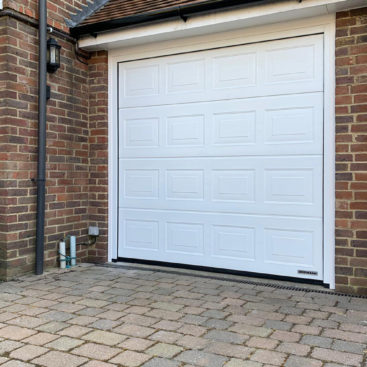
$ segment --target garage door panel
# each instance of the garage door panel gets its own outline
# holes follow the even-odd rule
[[[225,158],[170,159],[128,160],[120,160],[120,185],[119,206],[129,208],[138,208],[187,210],[263,214],[306,216],[322,216],[322,193],[320,189],[322,182],[322,156],[293,156],[291,157],[271,157]]]
[[[322,279],[321,265],[322,257],[320,242],[322,227],[322,220],[310,219],[296,219],[288,217],[276,218],[266,216],[226,215],[211,213],[197,213],[193,212],[189,214],[173,211],[125,210],[120,209],[122,227],[128,230],[119,232],[120,256],[142,259],[189,264],[254,272],[270,273],[298,277],[311,277],[309,275],[301,274],[297,271],[314,272],[318,274],[310,275],[314,279]],[[134,230],[134,225],[139,231],[139,235],[130,240],[130,230]]]
[[[178,263],[314,279],[323,278],[323,35],[313,35],[262,43],[230,47],[129,62],[119,63],[119,119],[118,256],[122,257]]]
[[[176,55],[119,64],[119,73],[120,95],[119,104],[120,108],[196,102],[249,97],[256,97],[286,94],[314,92],[323,90],[322,74],[323,70],[323,61],[322,57],[323,39],[322,35],[315,35],[306,37],[261,43],[256,45],[245,45],[186,54]]]
[[[323,150],[322,136],[323,132],[323,93],[314,93],[306,96],[302,95],[267,97],[257,99],[199,103],[187,105],[167,106],[120,110],[120,144],[119,157],[133,157],[216,156],[302,154],[322,154]]]

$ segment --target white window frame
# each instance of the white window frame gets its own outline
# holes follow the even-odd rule
[[[118,63],[126,61],[150,57],[164,56],[218,47],[232,46],[240,44],[253,43],[320,33],[324,34],[324,189],[324,206],[323,241],[324,283],[329,285],[331,289],[335,289],[335,14],[295,20],[274,24],[200,36],[164,41],[131,47],[132,46],[110,50],[108,57],[108,91],[109,95],[108,116],[108,178],[109,186],[108,191],[109,195],[108,208],[109,219],[108,226],[108,261],[117,258],[118,208],[118,133],[117,125],[118,119],[117,110],[118,82],[117,77]]]

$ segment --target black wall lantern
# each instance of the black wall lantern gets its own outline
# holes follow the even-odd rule
[[[47,71],[50,73],[54,73],[60,66],[60,51],[61,47],[54,38],[49,38],[47,42]]]

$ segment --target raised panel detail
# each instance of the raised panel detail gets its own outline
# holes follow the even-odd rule
[[[138,220],[132,220],[126,219],[124,222],[124,232],[125,242],[124,247],[129,248],[140,250],[159,250],[158,231],[158,222],[154,221]]]
[[[157,199],[159,194],[159,170],[126,170],[123,172],[124,176],[125,189],[124,196],[127,198],[134,198]]]
[[[205,75],[204,60],[189,60],[191,61],[186,61],[171,63],[167,64],[168,82],[167,89],[168,93],[187,92],[203,90],[205,86]]]
[[[314,241],[313,232],[272,229],[265,229],[265,261],[271,263],[296,264],[304,266],[313,266],[313,253]]]
[[[251,111],[249,112],[241,112],[223,113],[219,113],[214,115],[214,144],[218,145],[237,144],[245,144],[254,143],[256,139],[255,136],[256,112]]]
[[[167,170],[167,191],[166,195],[168,199],[198,199],[202,200],[204,195],[204,190],[203,185],[204,175],[203,170]]]
[[[124,72],[124,93],[125,97],[133,97],[142,96],[159,95],[159,65],[153,65],[151,66],[145,66],[129,68],[126,68]]]
[[[297,108],[273,110],[266,111],[265,125],[266,133],[266,143],[281,143],[285,142],[289,143],[312,142],[314,139],[315,116],[313,107],[309,107],[307,108]]]
[[[245,259],[250,260],[255,260],[255,229],[251,228],[235,226],[216,225],[212,227],[213,243],[213,247],[212,252],[214,256]]]
[[[125,129],[124,138],[125,147],[154,147],[159,146],[159,118],[147,118],[145,119],[128,119],[124,121],[124,125]]]
[[[213,200],[228,201],[242,201],[253,202],[255,199],[255,170],[239,170],[213,170],[212,175],[212,184],[213,190],[212,194]]]
[[[185,116],[176,116],[167,118],[167,146],[180,146],[184,145],[195,146],[204,144],[204,119],[205,119],[203,115],[189,115]]]
[[[313,203],[313,186],[314,177],[312,169],[307,169],[303,170],[265,170],[265,202],[291,203]]]
[[[169,222],[166,224],[167,234],[166,232],[167,240],[167,251],[174,252],[186,253],[191,255],[196,254],[203,254],[204,244],[204,236],[203,225],[199,224],[183,223],[177,223]]]
[[[249,53],[247,54],[237,54],[226,56],[216,57],[213,59],[214,71],[214,88],[228,88],[252,86],[256,84],[256,53]]]
[[[267,51],[266,60],[266,71],[267,69],[266,78],[267,78],[266,83],[280,83],[300,81],[311,80],[315,79],[315,49],[314,45],[306,45],[304,46],[279,48]]]

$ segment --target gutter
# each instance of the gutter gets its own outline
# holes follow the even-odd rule
[[[35,272],[37,276],[43,274],[44,262],[44,231],[45,209],[45,197],[46,163],[46,110],[47,68],[47,0],[39,0],[39,84],[38,107],[39,118],[38,127],[38,157],[37,190],[37,203],[36,226],[36,267]]]
[[[73,37],[79,38],[79,36],[89,34],[96,36],[97,33],[108,31],[113,29],[126,27],[139,24],[170,19],[180,17],[185,23],[189,16],[199,13],[208,12],[231,7],[250,4],[251,3],[275,2],[278,0],[209,0],[207,1],[198,3],[179,6],[175,6],[154,11],[128,16],[122,18],[109,20],[96,23],[77,26],[70,29],[70,32]]]

